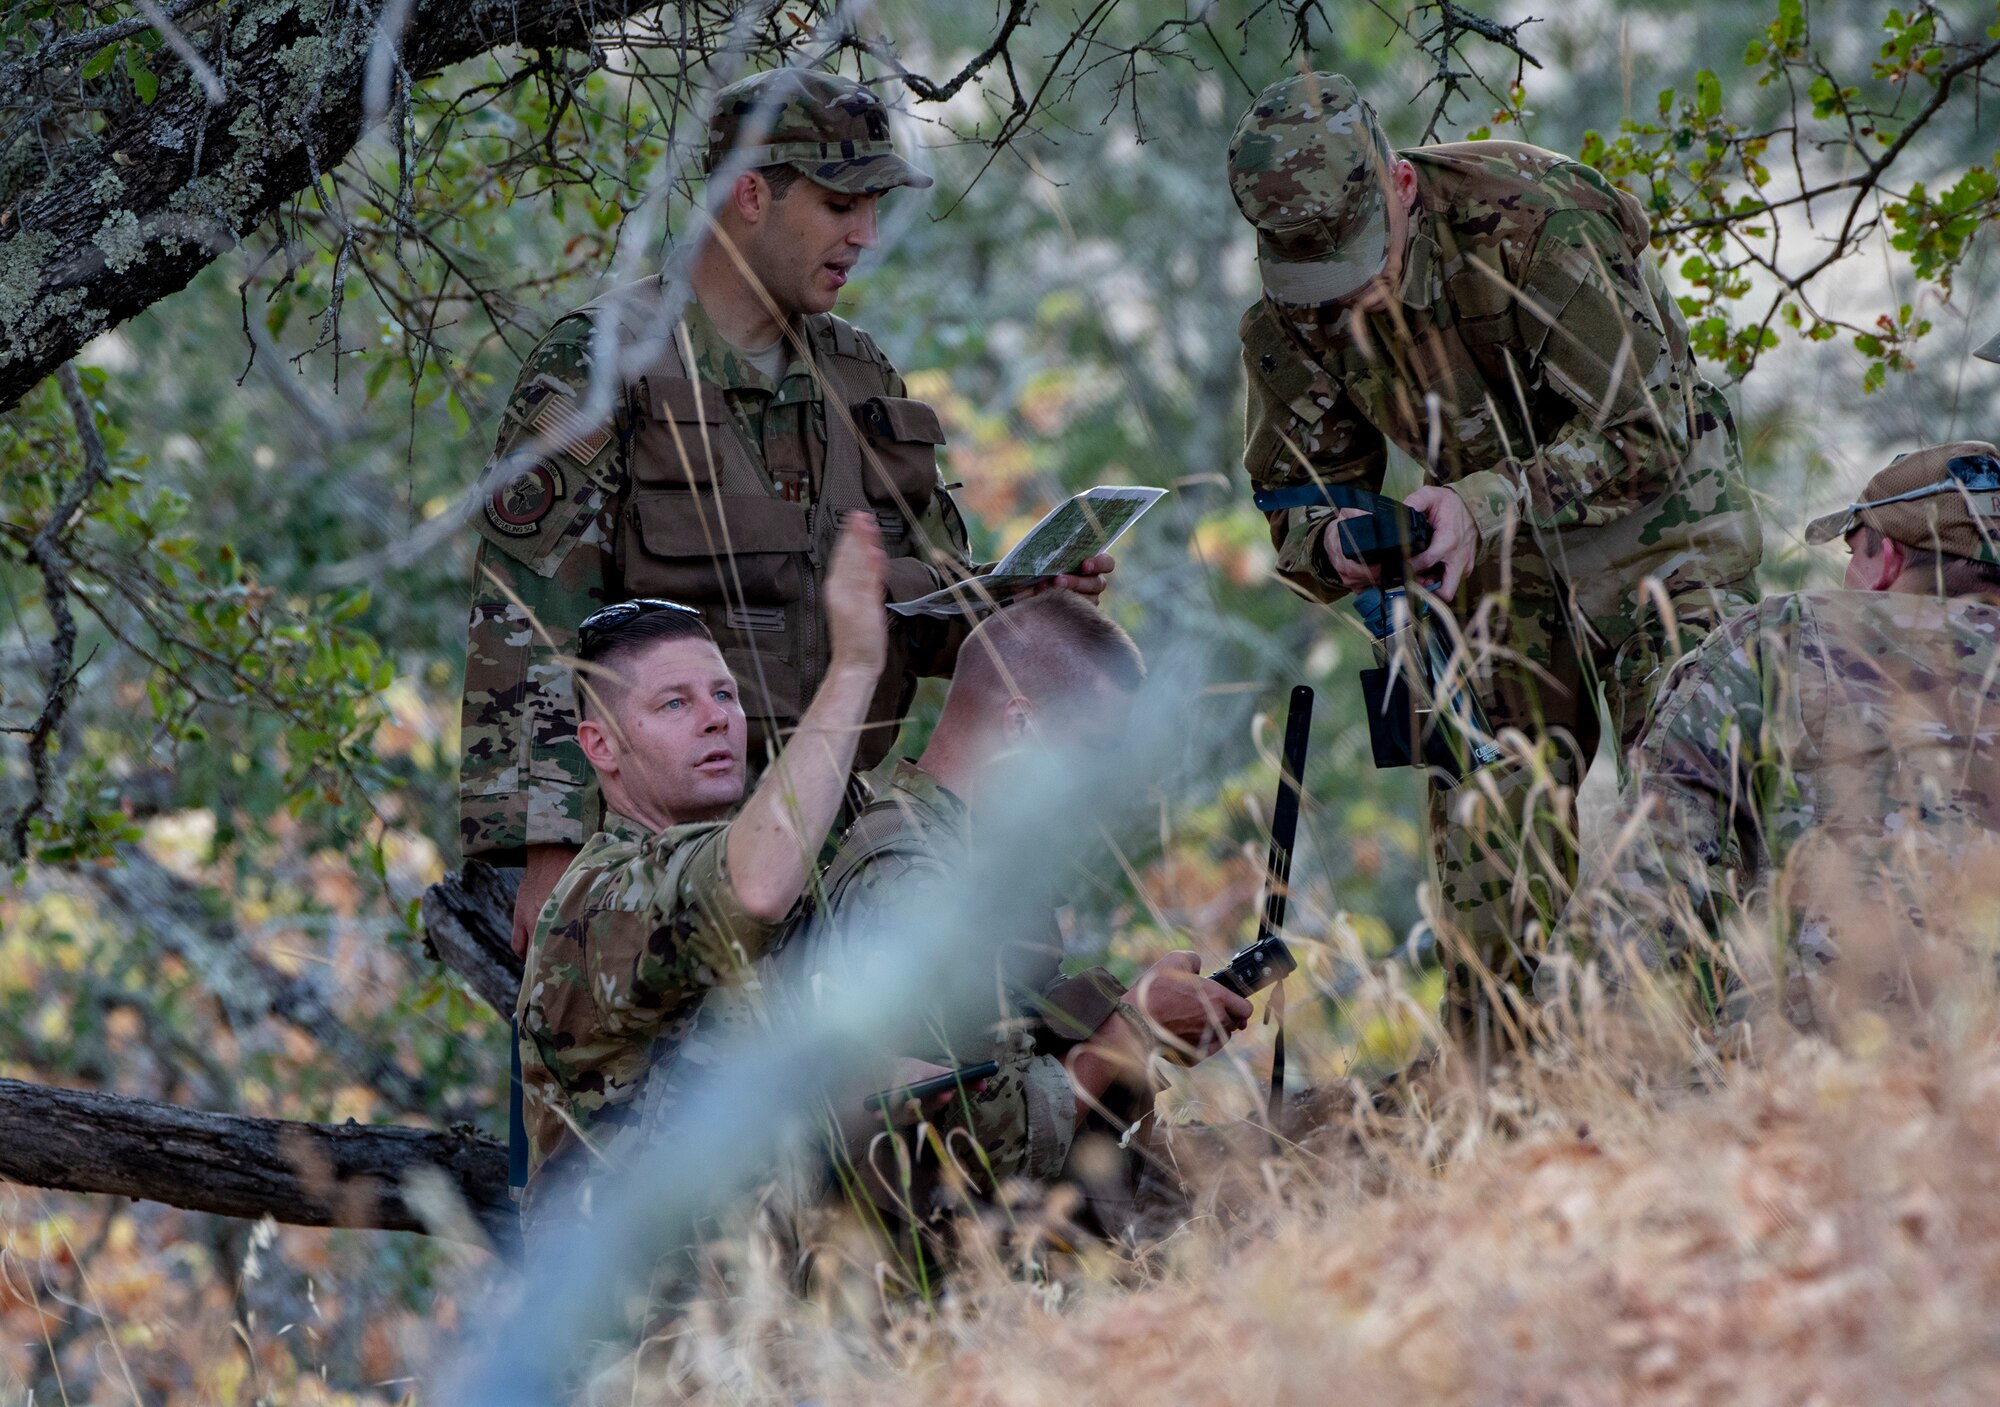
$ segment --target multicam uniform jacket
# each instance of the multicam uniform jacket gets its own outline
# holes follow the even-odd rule
[[[1720,392],[1697,377],[1682,317],[1647,252],[1648,225],[1636,202],[1586,166],[1551,152],[1512,142],[1475,142],[1404,150],[1416,173],[1417,199],[1397,302],[1382,312],[1288,310],[1260,300],[1240,328],[1248,382],[1245,465],[1256,490],[1339,481],[1379,490],[1392,442],[1462,496],[1479,530],[1479,558],[1458,600],[1473,655],[1473,682],[1492,729],[1574,738],[1550,762],[1559,784],[1574,786],[1577,759],[1595,755],[1603,706],[1622,744],[1636,736],[1660,666],[1750,600],[1762,543],[1729,412]],[[1574,877],[1567,821],[1543,814],[1534,772],[1503,767],[1454,791],[1430,787],[1428,836],[1443,897],[1462,935],[1492,970],[1523,977],[1518,935]],[[1269,513],[1279,575],[1309,598],[1333,602],[1345,593],[1318,542],[1331,509],[1310,506]],[[1562,855],[1565,873],[1539,880],[1525,874],[1523,856]],[[1679,637],[1669,642],[1650,577],[1671,602]]]
[[[1845,967],[1887,935],[1886,967],[1911,961],[1909,937],[1959,935],[1992,945],[1992,915],[2000,905],[2000,603],[1983,598],[1826,590],[1772,597],[1719,630],[1671,676],[1635,755],[1635,775],[1623,798],[1624,815],[1646,808],[1572,909],[1614,981],[1628,955],[1656,970],[1687,956],[1716,957],[1721,940],[1770,936],[1783,940],[1768,954],[1735,947],[1728,962],[1740,996],[1790,968],[1783,989],[1793,1015],[1809,1014],[1815,978],[1840,955]]]
[[[1123,988],[1102,970],[1060,979],[1061,941],[1052,916],[1047,929],[995,954],[1004,988],[1018,995],[1016,1010],[1000,1014],[999,1034],[963,1046],[904,1053],[955,1067],[995,1058],[1000,1072],[931,1118],[948,1145],[963,1131],[976,1143],[984,1157],[959,1161],[987,1167],[995,1180],[1017,1175],[1038,1180],[1054,1179],[1063,1169],[1076,1134],[1076,1094],[1058,1054],[1091,1034],[1114,1010]],[[832,946],[861,942],[884,917],[909,911],[913,893],[952,882],[971,844],[971,816],[962,801],[914,763],[902,761],[882,795],[851,824],[825,877],[825,922],[816,941]],[[836,960],[828,951],[814,954],[815,964]]]
[[[902,380],[867,336],[832,315],[804,319],[801,330],[825,383],[794,350],[775,385],[720,336],[697,302],[688,302],[669,347],[657,330],[658,280],[624,288],[558,322],[523,364],[485,476],[462,717],[461,840],[466,856],[517,864],[526,844],[580,844],[596,828],[600,807],[594,779],[575,744],[570,655],[577,623],[597,606],[639,594],[663,595],[699,606],[744,690],[754,774],[780,730],[797,721],[824,671],[829,644],[817,594],[838,510],[873,510],[883,525],[893,599],[919,596],[965,571],[965,526],[937,471],[938,420],[928,407],[907,398]],[[886,756],[918,675],[949,674],[964,627],[896,618],[888,666],[856,759],[859,770]],[[614,318],[629,347],[653,345],[652,365],[617,388],[611,424],[585,418],[597,328]]]
[[[701,1035],[747,1017],[757,961],[786,933],[789,921],[764,924],[744,913],[726,869],[727,822],[687,824],[656,833],[615,813],[606,813],[606,829],[592,838],[561,879],[536,924],[517,1010],[530,1164],[523,1212],[530,1218],[601,1158],[614,1159],[621,1131],[638,1125],[652,1084],[675,1081]]]
[[[1528,145],[1495,140],[1403,150],[1417,173],[1418,206],[1396,307],[1358,318],[1342,310],[1288,310],[1260,301],[1240,328],[1249,387],[1245,467],[1258,490],[1327,480],[1380,489],[1389,441],[1429,468],[1429,481],[1453,485],[1476,519],[1481,563],[1463,599],[1506,591],[1508,643],[1578,691],[1581,652],[1614,679],[1651,671],[1655,659],[1617,661],[1650,611],[1639,584],[1649,574],[1712,624],[1717,593],[1744,599],[1762,546],[1725,401],[1696,374],[1682,316],[1646,252],[1649,229],[1636,201],[1582,163]],[[1329,508],[1293,508],[1270,513],[1280,575],[1315,600],[1345,594],[1316,545]],[[1495,728],[1548,715],[1590,727],[1588,702],[1531,699],[1504,671],[1485,698]],[[1578,619],[1572,627],[1565,597],[1573,591]]]

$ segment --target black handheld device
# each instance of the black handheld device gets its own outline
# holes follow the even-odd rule
[[[1431,532],[1427,517],[1385,496],[1371,494],[1366,506],[1367,516],[1341,519],[1336,525],[1340,550],[1347,558],[1378,567],[1384,589],[1400,585],[1405,579],[1407,559],[1423,554],[1430,544]]]
[[[1501,757],[1478,699],[1462,681],[1453,682],[1450,655],[1434,626],[1417,630],[1425,699],[1413,697],[1409,675],[1386,664],[1360,672],[1375,765],[1384,769],[1419,765],[1439,769],[1454,780]],[[1433,535],[1427,517],[1386,496],[1350,484],[1317,482],[1258,492],[1256,505],[1267,512],[1296,507],[1325,507],[1360,510],[1360,515],[1335,522],[1340,551],[1347,557],[1378,568],[1379,585],[1356,592],[1354,606],[1377,641],[1388,642],[1397,632],[1399,610],[1406,611],[1413,626],[1426,620],[1427,608],[1408,596],[1408,561],[1428,549]],[[1456,726],[1444,726],[1440,714],[1450,714]]]
[[[1224,966],[1206,975],[1208,979],[1247,999],[1257,992],[1281,980],[1297,969],[1297,963],[1283,940],[1275,936],[1264,936],[1235,953]]]
[[[950,1071],[905,1085],[879,1091],[867,1097],[863,1104],[870,1109],[887,1109],[900,1106],[911,1099],[921,1102],[935,1095],[990,1078],[998,1073],[999,1067],[997,1061],[987,1061]]]

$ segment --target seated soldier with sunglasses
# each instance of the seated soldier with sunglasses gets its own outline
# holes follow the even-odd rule
[[[873,517],[856,513],[844,524],[827,574],[824,599],[831,640],[829,672],[784,749],[745,802],[747,724],[736,682],[697,610],[665,600],[634,598],[585,618],[578,636],[578,745],[595,770],[606,805],[605,825],[564,873],[534,926],[517,1014],[530,1164],[522,1214],[531,1225],[559,1206],[587,1207],[585,1173],[614,1156],[611,1141],[657,1098],[656,1082],[676,1080],[691,1041],[733,1018],[729,993],[785,932],[842,803],[856,745],[887,656],[886,559]]]

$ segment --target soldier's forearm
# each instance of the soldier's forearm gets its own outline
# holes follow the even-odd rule
[[[1685,442],[1644,428],[1615,427],[1602,431],[1574,422],[1561,436],[1530,459],[1514,460],[1458,478],[1450,486],[1466,504],[1478,528],[1483,550],[1500,539],[1511,516],[1524,526],[1541,532],[1602,525],[1622,519],[1643,505],[1656,485],[1671,482],[1685,452]],[[1643,491],[1625,491],[1621,486],[1629,483]]]
[[[842,803],[859,736],[878,679],[877,671],[836,665],[821,686],[788,745],[768,769],[729,830],[726,859],[731,883],[744,910],[762,922],[775,922],[789,912],[799,898]]]
[[[1279,510],[1267,515],[1272,525],[1273,542],[1277,552],[1276,571],[1280,578],[1311,599],[1330,604],[1349,595],[1347,587],[1332,570],[1319,547],[1326,525],[1334,516],[1333,510],[1326,508],[1294,508]]]

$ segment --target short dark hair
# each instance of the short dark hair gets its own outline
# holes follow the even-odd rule
[[[802,176],[797,167],[783,163],[755,168],[771,187],[774,202],[783,200]]]
[[[655,644],[688,639],[700,639],[713,643],[713,637],[700,615],[678,610],[655,609],[618,624],[591,633],[586,647],[579,647],[573,685],[579,719],[590,715],[588,702],[594,697],[610,709],[624,688],[623,668]]]
[[[953,686],[1020,695],[1044,703],[1087,686],[1086,679],[1097,674],[1125,692],[1137,692],[1146,675],[1143,657],[1131,636],[1101,609],[1071,591],[1049,591],[991,615],[968,637],[958,654]]]
[[[1906,556],[1905,575],[1918,574],[1928,578],[1934,589],[1947,596],[2000,593],[2000,565],[1953,554],[1915,547],[1899,542]],[[1885,535],[1864,523],[1860,528],[1870,555],[1880,554]]]

